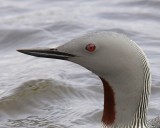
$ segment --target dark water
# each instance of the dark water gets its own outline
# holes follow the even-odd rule
[[[129,0],[97,1],[73,0],[68,1],[66,0],[35,0],[31,1],[9,0],[1,1],[0,8],[0,59],[1,57],[0,66],[0,128],[99,128],[103,107],[103,91],[100,80],[93,74],[89,71],[75,64],[58,60],[42,59],[32,57],[16,52],[16,49],[22,48],[41,47],[54,47],[66,42],[80,35],[91,31],[100,30],[111,30],[126,34],[139,45],[142,47],[148,58],[151,66],[152,74],[152,94],[150,99],[148,119],[160,115],[160,32],[160,1],[148,0],[139,0],[141,1]]]

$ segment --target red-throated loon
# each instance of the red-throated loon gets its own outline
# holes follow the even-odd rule
[[[97,32],[93,32],[72,40],[67,43],[56,48],[44,49],[21,49],[17,51],[34,56],[40,57],[51,58],[66,60],[76,63],[86,68],[94,73],[99,76],[102,82],[104,89],[104,109],[102,119],[103,126],[109,128],[145,128],[152,127],[151,124],[147,123],[146,117],[148,106],[148,101],[150,93],[151,85],[151,79],[150,70],[148,62],[144,53],[137,45],[137,44],[124,35],[113,32],[101,31]],[[158,128],[160,126],[159,124],[153,127]]]

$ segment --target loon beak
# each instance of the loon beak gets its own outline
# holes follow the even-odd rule
[[[22,49],[16,50],[19,52],[33,56],[39,57],[50,58],[59,59],[63,60],[67,60],[72,57],[74,57],[76,56],[65,52],[60,51],[57,49],[52,48],[50,49]]]

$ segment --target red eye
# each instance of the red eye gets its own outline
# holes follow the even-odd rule
[[[91,52],[95,51],[96,47],[93,43],[91,43],[87,45],[86,48],[87,51]]]

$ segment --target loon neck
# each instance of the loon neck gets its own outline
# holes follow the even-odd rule
[[[116,75],[113,80],[112,78],[100,77],[100,78],[103,84],[104,90],[104,108],[102,120],[103,125],[108,127],[107,128],[113,127],[111,128],[136,128],[138,127],[143,128],[147,128],[146,119],[147,110],[148,106],[148,100],[150,92],[150,74],[148,66],[147,66],[145,70],[147,72],[141,77],[139,77],[139,75],[121,76],[118,75],[116,79]],[[132,79],[130,78],[133,77]]]

